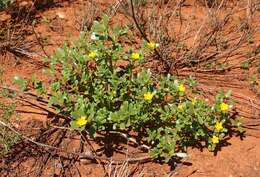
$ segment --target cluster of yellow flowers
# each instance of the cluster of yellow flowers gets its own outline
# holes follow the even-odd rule
[[[141,54],[138,52],[135,52],[131,53],[131,58],[135,60],[137,60],[141,59]],[[153,42],[149,42],[148,44],[147,42],[147,46],[148,48],[153,50],[154,49],[158,47],[160,45],[158,44]]]
[[[86,117],[84,116],[82,116],[75,121],[75,122],[77,126],[81,127],[85,126],[88,122]],[[146,92],[143,96],[144,100],[149,101],[151,101],[153,98],[155,94],[155,93],[150,92]],[[214,127],[217,132],[221,132],[223,129],[223,124],[220,122],[216,122],[215,126]],[[141,54],[138,52],[135,52],[131,53],[131,58],[135,60],[139,60],[141,58]],[[220,105],[220,109],[223,113],[224,112],[228,111],[229,107],[229,105],[223,102]],[[149,42],[148,44],[147,42],[147,47],[152,50],[158,47],[159,45],[153,42]],[[218,144],[219,142],[219,137],[215,135],[213,135],[210,139],[213,144]],[[93,59],[97,57],[98,55],[96,51],[90,51],[90,52],[88,55],[89,58]],[[178,87],[178,91],[181,93],[184,93],[186,89],[184,85],[182,84],[181,83]],[[182,110],[184,106],[184,105],[180,103],[178,106],[178,109]],[[195,105],[197,101],[196,98],[192,100],[192,104]]]
[[[217,132],[221,132],[224,128],[223,127],[223,123],[221,122],[216,122],[215,126],[214,127]],[[229,111],[228,110],[230,106],[227,104],[223,102],[220,104],[220,110],[223,112]],[[219,137],[218,137],[214,135],[211,139],[211,142],[214,144],[218,144],[219,142]]]
[[[224,129],[223,126],[222,122],[216,122],[215,126],[214,127],[217,132],[220,132]],[[219,136],[218,138],[215,134],[211,139],[211,142],[214,144],[218,144],[219,142]]]
[[[153,42],[149,42],[148,44],[147,42],[147,47],[150,49],[154,49],[158,47],[160,45],[158,44]],[[131,54],[131,58],[135,60],[137,60],[141,58],[141,54],[138,52],[134,52]],[[90,51],[88,55],[88,57],[92,59],[96,58],[98,54],[97,53],[96,51]]]
[[[145,94],[144,92],[144,100],[149,101],[151,101],[155,94],[155,93],[150,92],[146,92]],[[180,84],[178,87],[178,91],[182,93],[184,93],[186,88],[185,87],[183,84]]]

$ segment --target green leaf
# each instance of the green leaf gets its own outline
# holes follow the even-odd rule
[[[227,98],[229,98],[232,94],[232,90],[228,90],[228,91],[225,96]]]
[[[74,111],[71,113],[71,114],[74,119],[76,119],[82,116],[85,116],[85,112],[84,109],[78,109]]]
[[[33,74],[31,81],[32,79],[33,86],[37,91],[39,94],[42,94],[46,92],[45,88],[42,81],[37,80],[35,73],[34,76]]]
[[[18,85],[21,89],[22,91],[26,91],[28,89],[27,86],[28,86],[28,82],[20,77],[19,76],[15,76],[13,79],[13,83]]]
[[[85,128],[85,126],[79,127],[76,123],[75,121],[71,121],[70,124],[71,128],[79,131],[83,131]]]

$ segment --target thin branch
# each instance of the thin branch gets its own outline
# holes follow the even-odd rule
[[[45,55],[45,56],[49,58],[50,57],[47,53],[44,47],[44,46],[40,40],[40,37],[39,39],[38,35],[35,30],[34,25],[33,23],[32,28],[32,30],[34,34],[36,39],[42,50]]]

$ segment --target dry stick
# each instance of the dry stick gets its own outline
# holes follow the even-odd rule
[[[252,127],[259,126],[260,124],[260,122],[258,121],[253,123],[247,123],[243,125],[246,126],[250,126],[248,127],[254,126]]]
[[[83,138],[87,143],[90,146],[91,150],[91,154],[85,154],[81,156],[81,159],[87,159],[95,161],[99,163],[100,164],[104,164],[106,163],[102,161],[111,161],[111,158],[101,157],[99,157],[96,151],[92,145],[86,137],[81,133],[80,133]],[[149,156],[142,156],[144,157],[131,158],[127,158],[127,161],[130,163],[137,163],[135,162],[143,163],[151,161],[153,159]],[[110,162],[113,164],[120,164],[124,163],[126,159],[117,159]],[[104,165],[103,168],[105,169]]]
[[[32,26],[33,32],[37,41],[41,48],[46,57],[50,58],[49,57],[51,56],[49,56],[44,48],[44,46],[41,42],[35,30],[34,25],[34,23]],[[46,66],[48,66],[47,64]]]
[[[179,32],[178,32],[180,35],[181,31],[183,25],[182,12],[182,0],[180,0],[178,3],[179,15],[180,23]],[[179,41],[178,42],[179,44]]]
[[[74,131],[74,129],[68,127],[64,127],[52,125],[50,125],[50,127],[54,127],[53,128],[65,130]]]
[[[39,171],[38,175],[40,175],[44,172],[43,171],[46,167],[46,165],[50,160],[52,156],[52,153],[50,152],[48,152],[47,156],[42,156],[43,162],[39,169]],[[54,145],[58,146],[62,143],[62,139],[66,136],[66,130],[64,131],[61,132],[63,133],[56,135],[56,136],[53,143]],[[61,138],[58,136],[62,135]],[[58,142],[55,141],[58,140]]]
[[[79,177],[82,177],[81,173],[79,169],[75,163],[73,163],[73,164],[77,171]]]
[[[35,108],[40,109],[48,113],[55,114],[53,115],[58,115],[58,114],[45,108],[41,106],[31,102],[31,101],[21,98],[19,99],[17,100],[19,100],[29,104],[29,106],[31,106]],[[27,112],[25,111],[24,111],[25,113]]]
[[[124,0],[117,0],[119,1],[115,2],[111,8],[111,11],[110,16],[114,16],[119,8],[121,4],[123,1]]]
[[[260,140],[260,136],[255,135],[251,133],[245,133],[246,136],[251,136],[257,138],[259,138]]]
[[[91,154],[85,154],[84,158],[85,157],[88,159],[94,160],[98,162],[100,164],[102,164],[102,160],[98,159],[97,157],[98,157],[97,153],[92,145],[86,137],[80,132],[81,138],[84,140],[82,141],[88,142],[86,143],[90,146],[91,150]],[[104,166],[103,167],[105,170]]]
[[[143,144],[140,145],[135,138],[131,137],[130,137],[126,134],[121,132],[115,131],[110,131],[107,133],[112,134],[116,134],[123,138],[128,142],[131,142],[138,146],[140,149],[144,149],[148,151],[148,150],[152,149],[148,146],[149,145]],[[101,131],[99,134],[104,136]]]
[[[40,97],[38,96],[37,95],[37,94],[30,92],[23,92],[17,89],[9,87],[4,86],[0,86],[0,89],[4,89],[7,90],[21,94],[29,95],[33,97],[38,99]],[[47,103],[49,102],[43,101]]]
[[[175,8],[179,10],[179,15],[180,25],[178,34],[181,34],[182,26],[183,26],[182,11],[181,12],[182,4],[182,0],[179,1],[177,6],[179,7]],[[179,73],[177,69],[177,63],[176,61],[171,63],[170,67],[169,71],[170,70],[174,69],[178,77]],[[181,39],[180,37],[177,37],[177,45],[180,43]],[[176,55],[180,54],[179,53],[179,52],[178,50]]]
[[[256,127],[249,126],[245,125],[242,125],[243,128],[247,128],[247,129],[260,131],[260,128]]]
[[[30,92],[23,92],[17,89],[3,86],[0,86],[0,89],[5,89],[10,91],[15,92],[19,94],[18,96],[20,97],[20,101],[23,101],[30,104],[31,105],[32,105],[37,108],[39,108],[49,113],[51,113],[57,116],[58,114],[59,116],[64,118],[64,116],[56,113],[53,111],[54,109],[55,111],[55,107],[50,107],[52,110],[47,109],[33,103],[27,100],[24,99],[28,99],[31,98],[36,100],[41,103],[48,104],[48,101],[41,97],[40,97],[34,93]],[[22,95],[28,95],[32,97],[26,97]]]
[[[250,100],[251,105],[252,109],[251,108],[252,112],[251,110],[252,115],[255,115],[257,118],[257,110],[256,112],[257,108],[256,110],[254,104],[252,100]],[[258,110],[259,110],[259,109],[258,108]],[[260,114],[259,113],[259,115],[260,115]]]
[[[137,20],[135,15],[135,11],[134,7],[133,0],[130,0],[132,15],[133,19],[136,26],[139,31],[144,39],[148,42],[150,42],[150,41],[145,33],[141,28]]]
[[[239,98],[241,98],[243,100],[247,100],[251,102],[252,101],[256,102],[253,104],[255,105],[251,105],[260,110],[260,104],[256,103],[260,100],[258,100],[251,98],[250,98],[246,95],[239,93],[235,92],[234,94],[233,92],[233,96]]]

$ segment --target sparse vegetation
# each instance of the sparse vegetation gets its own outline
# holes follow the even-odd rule
[[[3,89],[0,89],[0,99],[5,99],[5,101],[0,101],[0,145],[0,158],[2,158],[5,154],[9,153],[13,145],[14,145],[18,142],[19,138],[19,136],[8,128],[2,124],[8,125],[12,126],[12,122],[11,117],[12,119],[14,115],[15,117],[15,111],[16,107],[14,103],[8,103],[7,101],[9,96],[11,96],[13,99],[12,95],[9,94],[7,90]],[[0,68],[0,84],[2,84],[2,80],[1,79],[3,72],[4,72],[2,68]]]
[[[9,152],[14,144],[16,144],[20,137],[8,128],[0,124],[0,157],[1,157]],[[5,104],[1,102],[0,103],[0,121],[6,123],[6,124],[10,124],[12,115],[14,114],[15,110],[15,105],[13,104]]]

